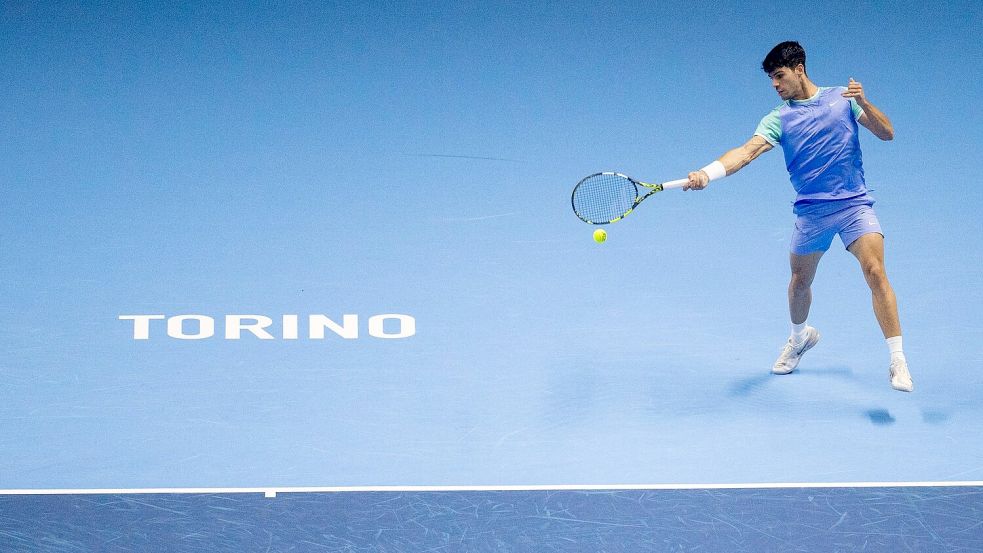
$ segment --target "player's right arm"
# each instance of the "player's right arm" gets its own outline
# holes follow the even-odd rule
[[[732,175],[747,165],[762,154],[772,149],[773,145],[761,135],[756,134],[743,145],[728,151],[721,156],[717,161],[721,165],[725,175]],[[684,186],[683,190],[700,190],[705,189],[711,179],[706,168],[688,173],[689,182]]]

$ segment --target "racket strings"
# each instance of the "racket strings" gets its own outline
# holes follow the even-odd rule
[[[603,173],[588,177],[579,183],[573,194],[573,204],[574,210],[581,219],[594,223],[601,223],[610,222],[622,217],[633,207],[638,196],[637,189],[634,183],[626,177],[615,174]]]

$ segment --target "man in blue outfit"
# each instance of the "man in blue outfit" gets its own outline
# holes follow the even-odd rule
[[[796,218],[790,251],[791,278],[788,293],[792,332],[772,370],[774,374],[788,374],[795,370],[802,355],[819,341],[820,333],[806,323],[812,298],[811,287],[820,259],[838,234],[847,250],[858,259],[872,294],[874,311],[892,356],[889,371],[892,388],[908,392],[914,389],[903,350],[896,298],[885,272],[883,234],[865,184],[858,123],[882,140],[893,139],[893,128],[889,119],[867,99],[862,85],[851,78],[847,87],[818,87],[807,77],[805,52],[797,42],[783,42],[771,50],[761,65],[783,102],[762,119],[751,139],[700,170],[689,173],[685,190],[702,190],[712,181],[734,173],[777,145],[781,145],[791,182],[797,193],[793,208]]]

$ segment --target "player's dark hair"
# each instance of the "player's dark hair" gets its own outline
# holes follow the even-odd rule
[[[801,63],[805,68],[806,56],[805,51],[799,43],[794,41],[785,41],[775,46],[767,55],[762,63],[762,69],[769,75],[774,71],[780,67],[786,67],[793,68]]]

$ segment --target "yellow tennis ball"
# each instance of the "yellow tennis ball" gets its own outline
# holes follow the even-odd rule
[[[596,229],[593,234],[593,238],[597,243],[601,243],[605,242],[607,238],[607,232],[603,229]]]

